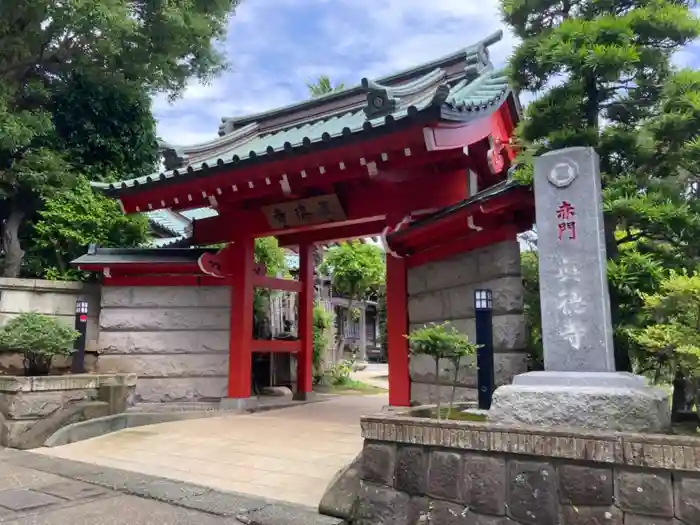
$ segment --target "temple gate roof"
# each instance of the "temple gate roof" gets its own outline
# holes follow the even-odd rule
[[[502,39],[502,30],[461,51],[422,65],[375,81],[364,79],[358,86],[271,111],[250,116],[223,118],[217,139],[191,146],[161,145],[164,152],[166,171],[113,183],[92,183],[93,187],[115,197],[135,192],[237,169],[284,155],[309,152],[318,147],[332,147],[370,133],[390,133],[396,124],[435,120],[462,124],[485,117],[497,110],[508,98],[511,92],[505,72],[495,69],[489,58],[488,47]]]

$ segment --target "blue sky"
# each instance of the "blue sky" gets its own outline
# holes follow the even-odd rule
[[[316,0],[244,0],[229,24],[229,36],[224,44],[232,69],[207,85],[192,83],[180,99],[170,105],[163,97],[157,97],[154,106],[160,136],[172,144],[191,144],[216,138],[220,117],[249,114],[285,105],[309,97],[306,85],[325,73],[335,82],[344,82],[346,86],[358,84],[362,77],[374,78],[425,62],[461,49],[503,27],[498,12],[498,0]],[[503,40],[491,48],[493,62],[503,65],[517,40],[506,31]],[[684,65],[700,66],[700,48],[694,46],[678,55],[677,61]]]

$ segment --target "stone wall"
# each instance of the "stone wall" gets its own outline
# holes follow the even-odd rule
[[[448,422],[389,416],[363,418],[362,426],[365,443],[362,458],[360,493],[355,507],[353,525],[433,523],[443,525],[696,525],[700,523],[700,439],[692,437],[628,434],[590,434],[549,431],[536,428],[510,427],[481,423]]]
[[[98,371],[102,373],[124,372],[137,374],[136,401],[144,403],[199,401],[217,400],[225,396],[228,376],[228,357],[230,288],[221,287],[103,287],[100,320],[100,330]]]
[[[39,447],[58,430],[70,424],[108,415],[124,412],[131,403],[136,376],[130,375],[99,375],[77,374],[62,376],[27,377],[6,376],[0,378],[0,446],[25,449]]]
[[[408,306],[410,329],[413,330],[431,322],[450,321],[454,327],[468,335],[471,341],[475,341],[474,302],[474,290],[480,288],[493,290],[493,304],[494,359],[496,386],[509,383],[513,376],[526,371],[527,365],[525,322],[523,315],[523,293],[519,244],[515,239],[455,256],[449,259],[409,269],[408,274]],[[433,402],[435,375],[434,360],[425,356],[412,356],[410,366],[412,401],[422,404]],[[476,371],[473,360],[461,367],[458,378],[457,400],[476,399]],[[440,364],[440,395],[443,400],[448,399],[454,373],[451,363],[445,362]]]
[[[88,300],[87,342],[88,348],[96,344],[98,337],[98,320],[100,305],[100,285],[74,282],[51,281],[28,279],[0,278],[0,325],[21,313],[33,311],[55,317],[71,327],[74,327],[76,300]],[[0,374],[23,374],[22,356],[17,354],[0,354]],[[68,370],[70,366],[70,358],[56,358],[53,364],[56,371]]]

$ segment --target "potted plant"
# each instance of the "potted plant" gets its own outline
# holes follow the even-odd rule
[[[0,351],[21,353],[24,357],[24,371],[26,376],[44,376],[49,375],[53,358],[57,356],[70,356],[75,350],[71,347],[80,334],[75,330],[63,324],[55,318],[33,312],[23,313],[7,322],[0,332]]]
[[[433,323],[426,325],[407,336],[411,354],[427,355],[433,358],[435,363],[435,381],[434,385],[437,410],[436,408],[437,419],[441,419],[442,413],[439,386],[440,359],[448,359],[454,367],[449,403],[446,415],[448,419],[452,416],[454,400],[460,367],[464,358],[475,355],[478,346],[470,342],[467,336],[458,331],[447,322],[440,324]]]

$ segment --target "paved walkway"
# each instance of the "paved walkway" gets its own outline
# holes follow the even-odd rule
[[[256,497],[218,491],[206,487],[26,452],[0,448],[0,523],[14,525],[238,525],[244,524],[269,525],[340,525],[342,520],[321,516],[312,509],[291,504],[272,501]]]
[[[384,363],[368,363],[366,367],[362,370],[353,372],[352,377],[354,379],[370,385],[388,390],[389,389],[388,378],[388,365]]]
[[[388,401],[386,395],[371,396],[340,396],[327,401],[265,412],[174,422],[125,430],[92,439],[55,448],[35,449],[36,453],[70,459],[193,483],[226,491],[231,491],[316,507],[332,477],[358,454],[362,446],[359,422],[360,416],[380,412]]]

